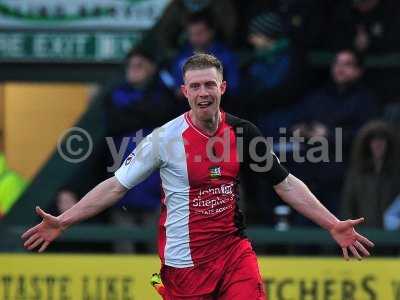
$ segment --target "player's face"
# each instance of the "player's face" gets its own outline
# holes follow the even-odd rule
[[[184,83],[181,87],[182,92],[188,100],[190,106],[194,115],[198,120],[205,121],[211,120],[219,111],[220,106],[221,96],[225,93],[226,87],[226,82],[222,80],[222,76],[215,67],[197,70],[187,70],[184,77]]]

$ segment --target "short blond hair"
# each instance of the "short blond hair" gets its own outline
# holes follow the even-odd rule
[[[204,53],[196,53],[187,59],[182,68],[182,72],[183,76],[184,77],[187,71],[190,70],[198,70],[210,68],[214,67],[221,76],[222,79],[223,75],[223,68],[222,64],[219,59],[212,55]]]

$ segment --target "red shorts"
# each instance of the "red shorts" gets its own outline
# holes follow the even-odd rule
[[[266,298],[262,280],[260,274],[256,256],[248,240],[243,239],[234,247],[225,254],[220,256],[214,260],[194,267],[184,268],[176,268],[164,265],[161,269],[161,277],[166,290],[165,300],[178,300],[182,299],[189,300],[210,300],[214,299],[223,300],[265,300]]]

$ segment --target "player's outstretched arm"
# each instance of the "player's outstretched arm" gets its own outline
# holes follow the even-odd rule
[[[289,176],[282,182],[273,187],[282,200],[287,203],[299,212],[330,232],[331,235],[335,241],[339,244],[342,249],[343,255],[347,261],[349,258],[349,249],[356,258],[360,259],[364,256],[368,256],[370,255],[365,246],[371,247],[375,245],[365,237],[355,231],[354,227],[365,219],[363,219],[340,221],[324,206],[320,202],[312,193],[304,183],[293,175],[289,174]]]
[[[67,211],[57,217],[47,213],[38,207],[36,207],[36,213],[42,218],[42,222],[26,231],[21,237],[26,240],[24,245],[28,250],[32,250],[40,246],[38,252],[43,252],[53,240],[60,236],[62,232],[72,225],[80,222],[98,214],[115,203],[126,193],[127,189],[119,183],[115,176],[104,181],[98,185]]]

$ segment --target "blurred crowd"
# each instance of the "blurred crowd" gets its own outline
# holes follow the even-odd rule
[[[397,74],[400,68],[399,64],[389,60],[384,68],[375,62],[400,52],[400,2],[396,0],[266,0],[262,1],[198,0],[174,0],[169,4],[160,20],[139,45],[130,51],[125,60],[125,79],[107,90],[102,98],[108,135],[113,137],[117,147],[121,147],[125,137],[134,136],[138,130],[143,130],[145,134],[188,109],[187,103],[179,89],[182,82],[181,68],[186,58],[198,51],[214,54],[222,61],[229,92],[222,99],[223,110],[250,120],[259,127],[265,136],[274,138],[274,149],[290,172],[302,179],[323,203],[335,214],[344,218],[366,217],[364,226],[392,230],[400,229],[400,155],[398,130],[400,123],[400,93]],[[158,214],[160,194],[160,179],[157,173],[129,192],[107,216],[98,220],[124,226],[155,226]],[[254,177],[248,185],[251,192],[242,204],[247,215],[247,223],[274,226],[279,218],[274,208],[281,204],[266,183]],[[54,211],[61,214],[94,185],[71,182],[57,193]],[[328,141],[329,153],[313,163],[307,160],[300,163],[293,158],[295,150],[304,155],[323,146],[324,141]],[[93,176],[93,183],[113,175],[105,170],[113,158],[105,151],[95,159],[99,167]],[[117,252],[152,251],[153,245],[143,245],[125,242],[112,246]],[[314,226],[298,214],[286,210],[290,226]],[[130,141],[126,146],[125,157],[136,145]],[[318,65],[318,59],[329,60],[329,67]],[[314,57],[315,50],[328,54],[322,58]],[[303,143],[297,143],[295,139],[303,139]]]

